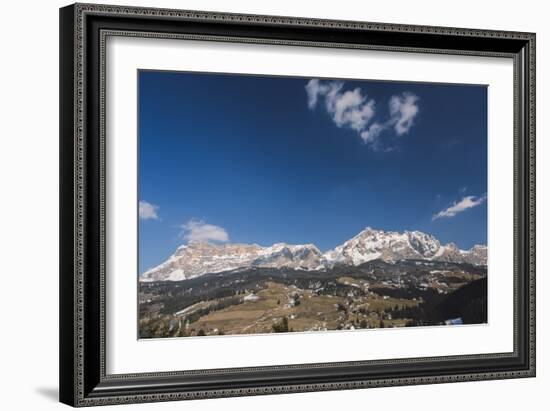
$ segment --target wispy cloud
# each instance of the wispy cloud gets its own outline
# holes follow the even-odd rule
[[[400,95],[395,95],[391,97],[389,104],[391,118],[388,124],[393,127],[397,135],[402,135],[408,133],[414,123],[414,119],[418,113],[419,108],[417,103],[419,99],[418,96],[408,92],[405,92]]]
[[[226,230],[219,226],[205,223],[203,220],[192,219],[179,227],[182,229],[181,236],[189,242],[225,242],[229,241],[229,236]]]
[[[454,202],[451,206],[433,215],[432,221],[442,218],[448,218],[453,217],[462,212],[466,210],[480,205],[484,203],[487,199],[487,195],[485,194],[478,197],[472,196],[468,196],[464,197],[459,201]]]
[[[312,79],[305,85],[308,101],[308,107],[313,111],[320,102],[324,102],[324,107],[336,125],[341,128],[349,128],[357,132],[364,142],[375,147],[379,137],[383,133],[392,129],[396,136],[407,134],[414,124],[414,120],[419,111],[418,101],[420,97],[408,92],[391,96],[388,105],[389,117],[382,121],[376,113],[376,103],[374,99],[368,97],[360,88],[344,91],[345,82],[339,81],[327,81],[323,82],[318,79]]]
[[[159,208],[159,206],[149,203],[145,201],[139,201],[139,218],[143,220],[155,219],[155,220],[159,218],[157,211]]]
[[[315,108],[320,98],[324,98],[326,111],[331,115],[334,122],[338,127],[348,127],[358,131],[363,130],[374,115],[374,107],[375,103],[373,99],[369,99],[363,94],[359,88],[347,91],[343,91],[344,83],[333,81],[323,83],[317,79],[311,79],[306,86],[306,90],[308,97],[308,106],[311,110]]]

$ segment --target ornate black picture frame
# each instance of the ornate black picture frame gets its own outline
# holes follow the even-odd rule
[[[60,9],[60,179],[61,234],[60,255],[60,401],[75,406],[84,406],[267,394],[528,377],[535,377],[535,34],[529,33],[326,20],[83,4],[76,4]],[[105,41],[108,36],[127,36],[321,47],[513,58],[514,65],[514,221],[509,223],[514,225],[514,351],[507,353],[329,363],[188,371],[110,375],[105,372],[105,257],[105,155]]]

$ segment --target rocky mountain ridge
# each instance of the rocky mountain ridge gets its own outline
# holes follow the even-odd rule
[[[147,271],[140,276],[140,281],[178,281],[197,277],[206,274],[254,267],[287,268],[321,271],[339,264],[356,266],[372,260],[380,259],[386,262],[395,262],[401,260],[427,260],[487,265],[487,246],[478,244],[468,250],[461,250],[453,243],[442,245],[434,236],[418,231],[406,231],[402,233],[390,231],[376,230],[368,227],[357,235],[332,250],[322,253],[314,244],[293,245],[278,243],[266,248],[256,244],[238,244],[234,243],[218,244],[195,242],[180,246],[167,261]]]

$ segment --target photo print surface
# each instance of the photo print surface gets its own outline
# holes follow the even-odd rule
[[[321,332],[421,326],[452,326],[487,323],[487,86],[481,85],[427,83],[139,70],[138,75],[139,103],[138,218],[138,338],[186,337],[293,332]]]

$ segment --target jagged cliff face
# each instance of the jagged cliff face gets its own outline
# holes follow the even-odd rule
[[[289,268],[311,270],[322,270],[336,264],[357,265],[376,259],[380,259],[389,262],[412,259],[443,261],[481,265],[487,265],[487,246],[477,245],[469,250],[461,250],[452,243],[443,246],[434,236],[417,231],[398,233],[366,228],[357,235],[334,249],[323,254],[316,246],[311,244],[293,245],[278,243],[266,248],[255,244],[228,244],[192,243],[179,247],[174,254],[164,263],[146,272],[140,277],[140,281],[177,281],[197,277],[204,274],[254,267]]]
[[[318,248],[312,244],[300,245],[290,245],[283,243],[278,243],[270,247],[263,249],[258,258],[253,261],[251,266],[262,267],[269,267],[276,268],[281,267],[296,268],[300,268],[308,270],[316,270],[324,268],[324,257]]]
[[[232,270],[245,267],[300,268],[310,270],[321,268],[323,257],[320,251],[314,245],[289,245],[282,243],[276,244],[270,247],[262,247],[258,245],[238,244],[228,244],[218,245],[207,243],[191,243],[177,249],[175,254],[162,264],[144,273],[141,278],[142,281],[170,280],[177,281],[196,277],[204,274]]]
[[[330,262],[335,262],[347,264],[356,265],[375,259],[381,259],[385,261],[393,261],[407,259],[432,259],[441,248],[439,241],[432,236],[417,231],[400,233],[396,232],[388,232],[367,228],[357,235],[343,244],[325,254]]]
[[[487,261],[488,253],[487,247],[483,245],[475,245],[463,255],[464,261],[476,265],[487,265]]]

